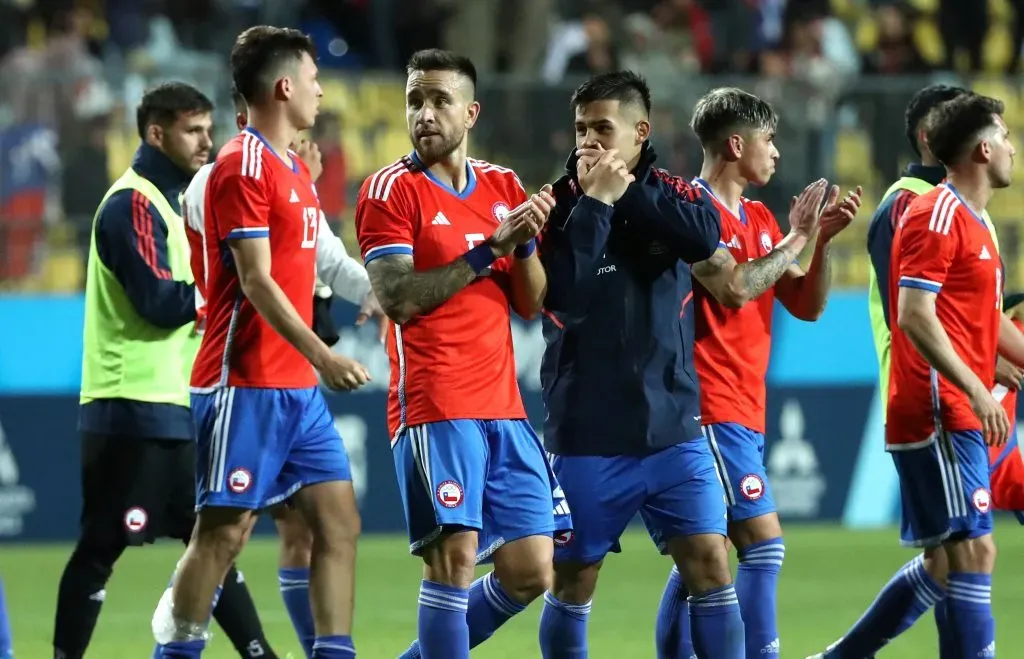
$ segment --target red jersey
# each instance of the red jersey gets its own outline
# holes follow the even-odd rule
[[[771,344],[771,326],[775,295],[773,288],[738,309],[725,307],[694,278],[693,289],[696,312],[694,358],[700,384],[702,424],[736,423],[763,434],[765,430],[766,380]],[[737,263],[742,264],[768,254],[783,237],[774,216],[762,203],[741,198],[739,218],[716,198],[706,182],[696,178],[694,183],[704,189],[717,207],[721,220],[721,241],[718,248],[727,248]]]
[[[898,299],[900,286],[921,289],[936,293],[935,311],[957,354],[990,390],[993,386],[1000,319],[1002,276],[999,254],[987,225],[963,201],[952,185],[944,183],[913,201],[901,219],[894,238],[889,279],[892,341],[889,398],[887,408],[886,443],[889,448],[904,449],[924,445],[931,442],[938,418],[943,431],[981,430],[981,426],[965,394],[932,369],[898,325]]]
[[[508,293],[511,259],[503,257],[477,279],[434,310],[395,327],[385,343],[390,362],[388,421],[393,438],[406,427],[437,421],[460,419],[521,419],[526,417],[516,377]],[[510,170],[470,158],[467,165],[469,183],[461,194],[435,179],[413,154],[384,168],[368,178],[359,191],[356,210],[356,230],[364,260],[368,264],[376,258],[396,254],[412,255],[415,269],[421,271],[447,265],[490,236],[508,212],[528,199],[518,177]]]
[[[220,149],[206,189],[203,248],[205,252],[205,284],[199,288],[206,296],[206,328],[192,374],[192,387],[198,389],[225,386],[292,389],[318,386],[318,379],[309,361],[263,319],[244,296],[227,243],[228,239],[269,238],[272,262],[270,273],[308,327],[312,322],[312,304],[315,279],[315,259],[320,210],[311,175],[301,159],[285,153],[290,162],[283,161],[254,129],[246,129]]]
[[[990,446],[989,450],[990,464],[996,464],[999,459],[1005,452],[1008,445],[1015,443],[1016,429],[1017,405],[1019,392],[1015,390],[1011,390],[1001,384],[996,384],[992,390],[992,393],[995,399],[1000,402],[1007,414],[1010,426],[1011,440],[1005,446]],[[1024,331],[1024,325],[1019,320],[1013,319],[1012,321],[1018,330]]]
[[[205,226],[205,210],[206,190],[213,163],[205,165],[194,175],[181,200],[182,215],[185,222],[185,228],[190,250],[190,262],[195,282],[195,294],[197,315],[196,324],[197,333],[202,334],[205,330],[206,308],[206,265],[207,253],[204,242]]]

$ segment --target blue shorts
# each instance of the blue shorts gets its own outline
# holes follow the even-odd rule
[[[707,442],[696,440],[672,446],[645,457],[623,456],[551,456],[552,465],[573,512],[574,533],[556,544],[554,561],[593,564],[603,559],[607,553],[620,551],[619,539],[628,524],[639,512],[653,541],[662,553],[666,553],[669,539],[679,536],[726,533],[726,506],[722,484]]]
[[[921,547],[934,547],[947,540],[980,537],[991,533],[993,524],[988,449],[979,431],[961,431],[949,433],[939,433],[936,440],[924,447],[891,451],[900,482],[902,511],[901,532],[901,543],[908,546]]]
[[[719,423],[704,426],[703,430],[722,476],[731,521],[741,521],[776,512],[776,506],[768,480],[764,464],[765,435],[735,423]]]
[[[298,389],[271,389],[228,387],[209,393],[192,393],[191,410],[197,436],[196,479],[196,510],[206,506],[259,509],[281,502],[303,487],[322,482],[352,480],[348,457],[323,396],[318,388]]]
[[[392,448],[409,533],[410,551],[417,556],[444,531],[462,528],[478,530],[478,563],[488,563],[492,553],[502,545],[524,537],[539,535],[564,535],[572,530],[568,507],[546,458],[541,442],[527,420],[477,420],[462,419],[428,423],[403,429]]]

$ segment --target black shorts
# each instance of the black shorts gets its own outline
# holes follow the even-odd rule
[[[162,537],[186,540],[190,537],[195,518],[195,443],[188,441],[102,435],[84,432],[82,452],[82,535],[103,541],[105,537],[121,534],[127,545],[141,545]]]

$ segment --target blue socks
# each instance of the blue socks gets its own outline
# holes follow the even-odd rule
[[[475,581],[471,586],[468,597],[467,623],[469,630],[469,647],[473,648],[481,644],[493,635],[495,631],[512,617],[524,610],[526,607],[512,599],[502,587],[492,571]],[[398,659],[419,659],[421,655],[420,645],[417,640]]]
[[[425,659],[469,659],[469,629],[467,621],[467,613],[470,591],[426,580],[422,580],[419,597],[418,634],[421,656]]]
[[[658,610],[656,622],[656,656],[660,659],[695,659],[695,655],[690,630],[688,598],[689,594],[676,566],[673,565],[666,584]]]
[[[785,553],[784,540],[780,537],[749,545],[738,553],[739,563],[735,584],[735,589],[744,625],[746,657],[760,657],[780,654],[780,645],[776,617],[777,584]]]
[[[966,657],[995,657],[995,623],[991,607],[991,575],[987,574],[958,572],[948,574],[947,611],[959,656]]]
[[[689,597],[691,631],[694,648],[698,657],[713,657],[717,659],[743,659],[745,655],[744,626],[739,604],[734,586],[732,584]]]
[[[472,584],[469,595],[469,605],[467,615],[471,648],[475,647],[490,638],[498,628],[514,616],[523,611],[526,607],[512,599],[499,583],[492,571]]]
[[[200,659],[202,652],[205,647],[205,641],[200,640],[194,641],[175,641],[159,647],[159,656],[163,659]]]
[[[0,659],[6,659],[13,655],[13,643],[9,618],[6,605],[6,598],[2,580],[0,580]]]
[[[313,644],[311,657],[314,659],[354,659],[357,655],[352,641],[351,636],[321,636],[316,638]]]
[[[939,659],[958,659],[959,652],[956,648],[956,637],[952,629],[952,625],[948,613],[948,603],[945,598],[940,600],[935,604],[934,611],[934,616],[938,633],[939,643]]]
[[[278,573],[280,593],[298,638],[307,658],[313,657],[313,649],[315,638],[314,626],[309,596],[309,568],[281,568]]]
[[[943,589],[925,570],[922,556],[918,555],[899,570],[895,576],[886,584],[870,607],[843,638],[825,653],[826,657],[839,659],[845,657],[858,658],[873,656],[891,640],[911,627],[922,615],[943,598]]]
[[[587,621],[591,608],[591,601],[584,604],[569,604],[561,602],[548,591],[544,596],[544,605],[541,615],[539,629],[539,641],[543,659],[581,659],[587,657]]]

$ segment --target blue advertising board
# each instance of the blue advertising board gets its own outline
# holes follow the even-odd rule
[[[863,292],[835,294],[821,320],[814,324],[797,321],[781,310],[776,314],[772,359],[768,380],[766,464],[782,517],[787,521],[838,521],[854,527],[891,524],[898,510],[898,487],[890,459],[884,451],[875,361]],[[77,429],[77,391],[80,377],[82,305],[80,296],[36,298],[0,298],[0,400],[0,540],[68,540],[76,535],[80,503],[79,440]],[[365,363],[374,379],[365,389],[353,394],[328,394],[328,401],[349,452],[366,532],[401,532],[404,527],[386,424],[387,359],[372,327],[352,327],[352,308],[338,302],[337,317],[342,337],[336,349]],[[544,419],[538,377],[543,345],[538,325],[515,322],[513,327],[518,375],[529,417],[537,429]]]

